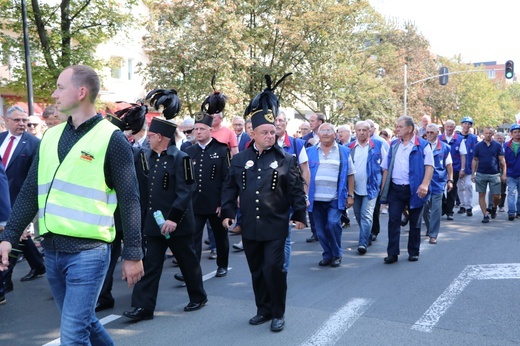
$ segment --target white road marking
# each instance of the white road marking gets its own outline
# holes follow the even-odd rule
[[[301,346],[321,346],[334,345],[341,337],[361,316],[373,302],[372,300],[360,298],[354,298],[331,316],[309,339],[304,342]]]
[[[476,280],[516,279],[520,279],[520,263],[512,263],[508,264],[471,265],[469,265],[461,273],[441,295],[437,299],[416,323],[412,327],[412,329],[424,332],[431,332],[439,320],[471,281]]]
[[[121,315],[114,315],[112,314],[107,316],[102,319],[100,319],[101,324],[104,325],[122,317]],[[43,345],[44,346],[59,346],[60,344],[60,339],[58,338],[56,339]],[[203,276],[203,281],[205,281],[214,277],[215,277],[216,271],[213,271]],[[228,272],[233,268],[229,267]]]
[[[111,314],[98,321],[100,321],[102,325],[104,325],[122,317],[121,315],[115,315]],[[58,338],[56,339],[43,345],[44,346],[59,346],[60,344],[60,338]]]

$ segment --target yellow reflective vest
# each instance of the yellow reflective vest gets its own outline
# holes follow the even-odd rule
[[[106,120],[100,121],[75,144],[60,164],[58,156],[58,147],[59,139],[64,130],[66,123],[61,124],[47,130],[41,141],[39,151],[38,176],[38,202],[39,228],[42,235],[48,232],[67,236],[100,240],[111,243],[115,236],[115,232],[113,215],[117,205],[117,201],[115,191],[107,186],[105,181],[104,164],[109,141],[113,133],[117,128]]]

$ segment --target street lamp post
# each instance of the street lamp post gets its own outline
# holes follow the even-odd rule
[[[26,79],[27,87],[28,109],[28,115],[34,115],[33,99],[32,76],[30,55],[29,38],[27,20],[27,12],[26,7],[25,0],[21,0],[21,4],[23,27],[24,43],[25,61]]]

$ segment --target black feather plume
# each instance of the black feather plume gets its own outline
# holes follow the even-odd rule
[[[149,92],[146,97],[146,100],[150,100],[149,104],[157,110],[162,106],[163,110],[162,112],[164,116],[167,120],[173,119],[179,112],[181,108],[181,102],[179,98],[175,89],[156,89]]]
[[[210,114],[214,114],[222,112],[224,110],[228,97],[223,94],[215,88],[215,83],[216,77],[214,74],[211,81],[211,85],[213,89],[212,94],[207,97],[201,106],[201,111]]]
[[[146,115],[148,112],[148,107],[142,104],[131,103],[130,102],[131,106],[115,112],[116,116],[123,121],[125,127],[124,130],[131,130],[133,135],[137,134],[143,127],[146,119]]]
[[[255,111],[262,109],[264,114],[267,114],[269,110],[273,113],[274,118],[276,118],[278,114],[279,102],[277,97],[274,93],[274,91],[279,84],[287,77],[293,73],[286,73],[272,88],[272,80],[270,75],[265,75],[266,87],[263,92],[255,96],[255,97],[250,103],[247,107],[244,113],[244,117],[246,118]]]

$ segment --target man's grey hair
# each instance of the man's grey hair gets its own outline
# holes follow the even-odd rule
[[[322,127],[327,126],[331,127],[334,134],[336,133],[336,129],[334,125],[330,123],[324,123],[320,125],[318,129],[318,133],[322,128]]]
[[[344,130],[342,131],[347,131],[351,132],[351,128],[350,125],[346,124],[344,125],[342,125],[337,128],[337,130],[338,132]]]
[[[12,106],[7,109],[6,114],[7,117],[10,118],[12,113],[16,111],[22,112],[23,114],[27,115],[27,111],[21,107],[14,105],[16,106]]]
[[[409,116],[403,116],[405,115],[401,116],[397,119],[397,122],[403,121],[405,122],[405,126],[410,126],[414,128],[415,128],[415,124],[413,118]]]
[[[192,118],[186,118],[183,122],[181,126],[184,127],[193,127],[195,122],[196,121]]]
[[[234,116],[232,121],[234,122],[235,120],[239,120],[243,123],[245,123],[244,118],[240,116]]]
[[[371,126],[369,122],[367,121],[357,121],[355,125],[355,128],[358,128],[358,126],[365,127],[370,131]]]
[[[431,123],[427,125],[426,128],[426,129],[431,128],[433,128],[435,131],[436,132],[438,133],[439,131],[439,126],[437,124]]]
[[[450,119],[446,121],[445,124],[447,125],[451,125],[456,126],[456,125],[455,121],[454,121]]]

